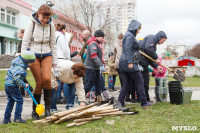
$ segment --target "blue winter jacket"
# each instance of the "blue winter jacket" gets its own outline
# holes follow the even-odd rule
[[[167,37],[165,33],[166,32],[160,31],[155,35],[150,35],[146,36],[142,42],[141,43],[141,51],[142,51],[146,54],[153,58],[155,60],[159,59],[158,58],[156,52],[157,48],[156,50],[157,43],[161,40],[159,39],[166,38],[167,40]],[[141,56],[140,60],[140,64],[143,68],[148,69],[148,68],[149,63],[152,67],[156,68],[159,66],[156,63],[143,56]]]
[[[12,65],[7,72],[7,74],[5,78],[6,82],[5,81],[5,85],[18,87],[19,86],[25,86],[25,85],[24,81],[23,81],[27,74],[26,68],[27,70],[28,65],[22,61],[21,56],[19,56],[15,58],[12,61]]]
[[[136,37],[136,33],[141,24],[136,20],[132,20],[128,28],[127,32],[126,32],[122,41],[122,54],[120,58],[119,65],[119,70],[122,72],[135,72],[139,71],[138,65],[139,61],[139,55],[140,57],[139,50],[139,44],[135,37]],[[132,69],[128,68],[128,64],[130,63],[133,63],[133,67]]]

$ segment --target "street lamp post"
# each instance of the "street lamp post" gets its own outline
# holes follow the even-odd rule
[[[47,5],[51,7],[55,5],[50,1],[47,1],[46,4]]]

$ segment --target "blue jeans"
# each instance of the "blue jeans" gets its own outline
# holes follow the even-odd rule
[[[13,108],[15,101],[16,103],[15,113],[14,120],[21,119],[21,114],[23,107],[23,100],[19,87],[17,87],[9,86],[5,85],[5,91],[7,96],[7,100],[8,100],[4,116],[4,121],[9,121],[11,117],[11,115]]]
[[[75,83],[69,84],[64,83],[63,86],[63,90],[65,90],[65,94],[64,94],[67,98],[66,110],[67,109],[69,109],[69,107],[73,107],[74,105],[75,93],[76,89],[75,87]],[[57,95],[57,91],[54,89],[52,89],[52,98],[51,105],[50,107],[52,111],[58,110],[57,109],[56,103]]]
[[[109,76],[109,88],[114,89],[115,84],[116,80],[116,76]]]
[[[50,107],[51,111],[57,111],[57,105],[56,107],[57,102],[56,104],[57,96],[57,89],[56,91],[53,87],[52,92],[51,106]]]
[[[75,87],[75,83],[70,84],[66,84],[66,82],[63,86],[63,89],[64,87],[67,91],[67,98],[66,109],[69,109],[69,107],[73,107],[74,105],[75,94],[76,88]]]
[[[67,95],[67,91],[63,86],[61,82],[61,81],[58,80],[58,84],[59,84],[57,91],[57,99],[61,97],[61,92],[63,88],[64,97],[68,96]]]

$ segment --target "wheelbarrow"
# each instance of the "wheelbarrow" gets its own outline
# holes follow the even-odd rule
[[[38,115],[41,116],[44,112],[44,106],[42,104],[38,104],[34,97],[33,96],[30,90],[29,89],[29,85],[26,89],[26,87],[23,88],[27,91],[28,91],[28,92],[36,106],[36,110],[35,110]]]
[[[174,77],[172,77],[178,81],[182,82],[185,81],[186,77],[185,79],[185,76],[180,70],[174,71],[168,67],[162,64],[159,64],[164,67],[173,73],[174,73]],[[143,52],[142,51],[138,51],[141,52],[139,53],[151,60],[155,62],[157,62],[155,60]]]

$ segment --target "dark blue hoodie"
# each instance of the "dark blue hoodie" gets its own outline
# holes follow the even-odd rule
[[[164,31],[160,31],[155,35],[149,35],[145,37],[141,44],[141,51],[142,51],[151,57],[155,60],[159,59],[158,58],[157,54],[156,53],[156,49],[157,51],[156,47],[158,43],[161,40],[159,39],[166,38],[167,40],[167,37]],[[147,68],[149,64],[153,67],[156,68],[158,67],[158,65],[145,57],[141,57],[140,60],[140,65]]]

